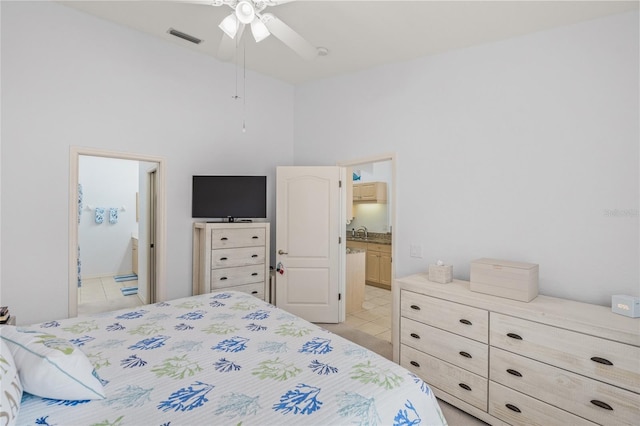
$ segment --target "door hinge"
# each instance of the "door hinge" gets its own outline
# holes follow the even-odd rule
[[[342,188],[342,182],[343,181],[339,180],[339,188]]]
[[[339,237],[339,244],[343,243],[342,242],[342,237]]]
[[[341,293],[339,293],[338,298],[338,300],[341,300]]]

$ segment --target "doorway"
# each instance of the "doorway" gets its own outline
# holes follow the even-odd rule
[[[79,247],[78,223],[83,214],[91,216],[83,220],[94,220],[95,210],[81,210],[80,205],[79,171],[81,156],[120,160],[130,160],[139,164],[140,194],[136,194],[135,204],[122,210],[122,214],[136,215],[140,224],[137,241],[140,242],[138,250],[139,267],[140,297],[145,303],[153,303],[164,298],[165,290],[165,243],[166,226],[165,221],[165,208],[164,159],[144,155],[112,152],[85,148],[71,147],[70,152],[69,248],[69,317],[78,316],[79,274],[81,254]],[[116,221],[110,225],[116,227],[118,211],[124,206],[115,206]],[[105,211],[107,221],[109,221],[109,212]],[[141,283],[147,283],[144,287]]]
[[[353,183],[380,181],[387,186],[387,200],[385,204],[373,203],[352,204],[351,219],[347,224],[347,246],[353,245],[366,252],[366,282],[362,309],[347,316],[346,324],[352,327],[386,341],[393,342],[394,326],[396,319],[393,314],[396,310],[395,304],[399,302],[399,294],[393,285],[381,284],[387,282],[392,284],[395,273],[394,257],[397,252],[395,237],[396,233],[395,189],[396,185],[396,163],[394,153],[338,162],[338,166],[347,167],[347,174],[351,170],[350,179],[355,176],[356,180],[347,179],[349,192]],[[359,236],[363,237],[365,228],[369,237],[368,241],[350,241],[350,232],[352,228],[360,230]],[[390,263],[390,277],[383,281],[379,273],[383,270],[381,258],[387,256],[386,261]]]

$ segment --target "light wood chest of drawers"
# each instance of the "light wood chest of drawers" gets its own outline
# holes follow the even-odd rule
[[[269,301],[268,285],[269,281],[269,255],[270,223],[259,223],[194,223],[193,230],[193,294],[200,294],[222,290],[232,290],[246,292],[264,300]]]
[[[611,313],[610,308],[544,296],[540,296],[528,303],[472,292],[468,282],[457,280],[447,284],[429,282],[425,273],[395,280],[400,289],[400,363],[430,384],[438,397],[491,424],[536,425],[640,425],[640,321]]]

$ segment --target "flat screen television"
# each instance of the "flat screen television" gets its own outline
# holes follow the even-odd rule
[[[266,218],[267,198],[266,176],[231,176],[221,175],[199,176],[194,175],[192,185],[192,218],[222,218],[231,221],[238,219],[249,219]]]

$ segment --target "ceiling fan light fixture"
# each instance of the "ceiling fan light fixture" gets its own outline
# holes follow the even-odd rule
[[[253,22],[256,16],[255,11],[253,4],[249,1],[244,0],[239,2],[236,7],[235,12],[237,18],[241,23],[246,24]]]
[[[271,34],[264,23],[257,17],[251,22],[251,27],[252,33],[256,42],[260,42],[266,38]]]
[[[234,39],[237,33],[239,27],[239,23],[236,15],[233,13],[224,18],[218,27],[226,34],[231,38]]]

